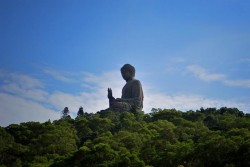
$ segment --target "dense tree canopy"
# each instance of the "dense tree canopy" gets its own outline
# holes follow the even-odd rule
[[[68,116],[70,110],[66,110],[62,118],[53,122],[48,121],[44,123],[34,122],[29,122],[18,124],[12,124],[4,128],[0,126],[0,167],[18,166],[31,167],[44,167],[48,166],[55,167],[108,166],[125,167],[129,166],[133,167],[148,166],[160,167],[171,166],[175,167],[179,166],[196,167],[235,167],[250,166],[250,115],[242,112],[235,108],[228,108],[224,107],[219,109],[213,108],[202,109],[195,111],[188,111],[184,112],[173,109],[152,109],[152,112],[148,114],[141,112],[137,113],[125,112],[101,111],[94,114],[85,113],[80,107],[78,116],[74,119]]]

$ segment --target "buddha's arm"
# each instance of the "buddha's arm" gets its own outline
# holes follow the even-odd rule
[[[110,101],[116,100],[115,99],[112,94],[112,89],[110,88],[108,88],[108,97]]]
[[[112,94],[112,89],[110,88],[108,88],[108,95],[107,96],[109,100],[109,106],[110,108],[112,104],[115,99]]]

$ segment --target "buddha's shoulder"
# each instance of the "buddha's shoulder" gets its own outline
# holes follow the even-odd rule
[[[131,83],[132,84],[141,84],[141,82],[139,80],[135,79],[133,79]]]

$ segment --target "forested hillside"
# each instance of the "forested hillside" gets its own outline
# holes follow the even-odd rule
[[[83,112],[79,112],[78,116],[74,119],[69,116],[65,115],[59,120],[42,123],[36,122],[29,122],[18,124],[13,124],[6,127],[0,127],[0,167],[30,167],[44,167],[48,166],[55,167],[80,167],[85,166],[89,167],[100,166],[104,167],[108,166],[123,167],[141,167],[145,166],[164,167],[168,166],[173,167],[181,166],[194,167],[221,167],[225,166],[230,167],[239,167],[250,166],[250,114],[246,114],[235,108],[228,108],[224,107],[219,109],[211,108],[183,112],[172,109],[153,109],[150,114],[124,112],[102,111],[95,114],[90,114]]]

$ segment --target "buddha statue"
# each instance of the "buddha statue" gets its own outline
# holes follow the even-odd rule
[[[118,111],[141,111],[143,107],[143,92],[141,83],[139,80],[135,79],[135,69],[132,65],[128,64],[125,64],[121,69],[121,74],[123,78],[126,82],[122,90],[122,97],[120,98],[114,98],[112,94],[112,89],[110,88],[108,88],[108,92],[109,106],[111,110]]]

